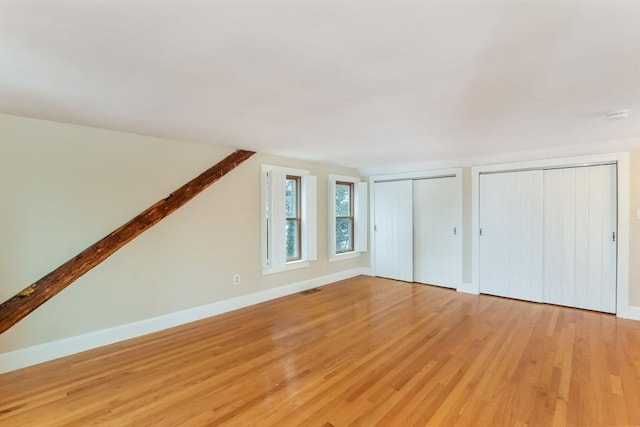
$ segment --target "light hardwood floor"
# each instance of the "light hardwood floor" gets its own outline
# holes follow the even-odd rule
[[[86,425],[145,426],[181,425],[372,426],[458,426],[640,425],[640,322],[619,319],[614,316],[568,308],[458,293],[452,290],[367,277],[359,277],[323,287],[320,292],[294,295],[187,325],[0,376],[0,425]]]

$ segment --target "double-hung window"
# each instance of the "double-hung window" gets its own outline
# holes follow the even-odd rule
[[[301,196],[301,188],[300,190],[301,176],[287,175],[285,183],[286,190],[285,199],[286,233],[286,262],[297,261],[301,259],[301,222],[301,210],[300,206]]]
[[[308,266],[308,262],[317,259],[317,223],[316,177],[309,175],[310,171],[266,165],[262,165],[262,269],[263,275]]]
[[[367,184],[362,182],[356,177],[329,175],[329,260],[334,261],[354,257],[365,251],[367,247]]]
[[[351,252],[354,250],[354,208],[353,204],[354,194],[354,183],[350,182],[336,181],[335,186],[335,227],[336,231],[335,242],[335,250],[336,254]]]

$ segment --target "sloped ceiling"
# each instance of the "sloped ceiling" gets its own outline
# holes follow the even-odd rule
[[[361,168],[495,156],[506,153],[612,142],[640,137],[640,1],[392,1],[93,1],[2,1],[0,8],[0,112],[252,150]],[[612,121],[603,118],[607,112],[630,109],[629,119]]]

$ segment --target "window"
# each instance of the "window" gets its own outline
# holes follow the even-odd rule
[[[308,262],[317,259],[316,250],[317,233],[316,228],[317,205],[316,196],[316,177],[309,175],[308,171],[290,168],[262,165],[262,269],[263,275],[308,266]]]
[[[286,218],[286,250],[287,262],[300,260],[301,256],[301,225],[300,202],[300,185],[301,177],[297,176],[287,175],[286,178],[285,206]]]
[[[355,257],[366,250],[367,244],[367,184],[360,182],[359,178],[345,176],[329,175],[329,260],[333,261]]]
[[[354,183],[337,181],[335,194],[336,238],[335,243],[336,253],[342,253],[354,251],[354,226],[353,203],[353,191]]]

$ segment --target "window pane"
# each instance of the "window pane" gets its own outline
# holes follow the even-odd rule
[[[286,205],[286,217],[297,217],[297,211],[298,213],[297,204],[298,191],[297,188],[298,184],[298,180],[293,178],[286,178],[286,195],[285,199]]]
[[[353,224],[351,218],[336,218],[336,253],[353,251]]]
[[[351,190],[352,186],[349,184],[344,184],[336,183],[336,195],[335,193],[336,200],[336,216],[351,216]]]
[[[290,261],[300,259],[300,253],[299,230],[299,221],[295,219],[286,221],[286,241],[287,261]]]

